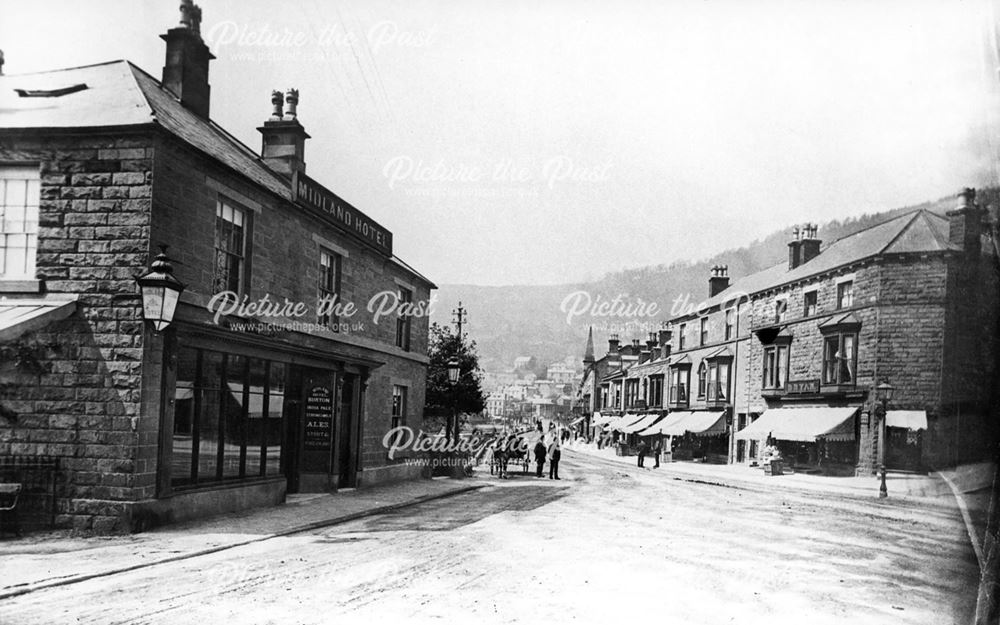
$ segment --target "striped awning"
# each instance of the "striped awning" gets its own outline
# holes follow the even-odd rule
[[[713,436],[724,435],[726,432],[726,426],[725,413],[722,411],[696,411],[690,413],[681,424],[686,432],[700,436]]]
[[[675,436],[683,435],[684,431],[681,424],[686,417],[691,414],[689,411],[671,412],[663,419],[639,434],[644,436],[660,434],[664,435]]]
[[[644,419],[646,415],[639,415],[630,413],[623,416],[615,422],[609,424],[609,428],[622,432],[627,432],[626,428],[630,427],[639,421]]]
[[[66,298],[47,297],[43,299],[0,299],[0,341],[9,341],[25,333],[37,330],[51,323],[66,318],[76,310],[76,297]]]
[[[630,425],[623,428],[622,431],[625,433],[637,433],[647,429],[663,418],[660,414],[646,414],[639,420]]]
[[[854,440],[854,417],[859,407],[834,407],[823,406],[817,407],[778,408],[767,410],[755,421],[735,434],[737,440],[762,440],[772,437],[779,440],[813,442],[820,438],[832,441],[845,441]]]

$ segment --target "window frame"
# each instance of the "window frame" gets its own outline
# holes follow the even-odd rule
[[[408,386],[397,384],[392,384],[392,399],[390,429],[407,425],[408,419]]]
[[[842,310],[852,308],[854,304],[854,280],[845,280],[837,283],[837,296],[836,298],[837,310]],[[844,306],[845,295],[846,293],[847,304]]]
[[[237,297],[242,297],[249,294],[250,272],[250,259],[252,251],[252,217],[253,211],[228,197],[221,194],[216,198],[216,214],[213,246],[215,261],[213,269],[213,293],[230,291],[236,293]],[[240,229],[241,238],[239,255],[226,248],[220,248],[221,237],[220,228],[227,221]],[[232,277],[229,273],[231,269],[227,262],[226,269],[225,283],[220,289],[220,282],[223,278],[219,274],[221,269],[220,262],[220,254],[225,255],[227,259],[239,258],[239,265],[236,272],[237,282],[237,289],[231,288]],[[227,207],[234,215],[238,212],[241,218],[241,224],[236,224],[235,220],[227,220],[225,216]]]
[[[858,352],[859,330],[845,330],[844,331],[828,333],[823,336],[821,383],[825,386],[856,386],[858,373]],[[851,354],[849,358],[836,355],[844,352],[847,339],[850,339]],[[846,381],[842,378],[846,367],[850,380]],[[828,348],[833,343],[837,349],[831,354]],[[830,377],[831,367],[835,375]]]
[[[183,346],[193,357],[192,380],[178,380],[174,390],[176,402],[190,400],[189,419],[182,423],[177,419],[178,408],[169,434],[171,459],[163,462],[177,467],[174,457],[176,435],[181,434],[191,436],[191,454],[185,476],[171,470],[170,489],[175,490],[215,487],[221,484],[260,479],[275,479],[283,476],[288,451],[287,446],[283,403],[288,387],[288,368],[286,363],[263,358],[246,356],[192,346]],[[240,443],[234,476],[232,472],[232,460],[225,462],[227,445],[231,448],[235,438]],[[260,415],[254,418],[250,412],[251,396],[259,396]],[[263,375],[263,384],[258,388],[253,385],[253,371]],[[209,464],[211,472],[201,470],[202,458],[214,458]],[[190,390],[190,396],[182,399],[175,395],[180,388]],[[277,431],[277,444],[268,444],[272,428]],[[238,391],[235,411],[229,405]],[[256,442],[249,440],[254,428],[257,432]],[[206,400],[213,393],[218,395],[214,403]],[[214,376],[208,370],[213,364],[218,368]]]
[[[408,314],[405,315],[397,313],[396,326],[395,346],[405,351],[411,351],[412,316]],[[397,285],[400,308],[405,303],[413,303],[414,293],[412,289],[401,285]]]
[[[679,326],[678,337],[678,350],[684,350],[686,346],[685,343],[685,337],[687,324],[682,322]]]
[[[9,163],[0,165],[0,281],[10,282],[35,280],[37,275],[37,255],[38,251],[41,192],[41,173],[38,164]],[[9,209],[15,205],[7,205],[7,191],[12,182],[24,184],[24,191],[19,208],[21,219],[10,221],[20,223],[20,229],[7,230],[7,217]],[[17,273],[9,272],[7,268],[7,250],[21,250],[20,265],[24,271]],[[13,247],[7,245],[8,237],[23,237],[23,246]]]
[[[698,385],[696,398],[700,400],[706,398],[708,367],[705,361],[702,361],[698,368],[697,375]]]
[[[320,245],[319,250],[319,275],[317,287],[319,301],[326,297],[334,298],[330,301],[339,302],[341,294],[343,255],[325,246]],[[335,332],[339,332],[339,317],[334,313],[329,311],[323,316],[317,310],[317,323]],[[323,258],[328,256],[332,263],[332,272],[327,271]]]
[[[708,316],[702,317],[699,321],[699,345],[702,346],[706,345],[708,342],[709,329],[708,328]]]
[[[670,367],[670,378],[668,388],[668,405],[675,407],[681,407],[689,405],[690,399],[690,380],[691,368],[689,364],[684,366],[676,366]]]
[[[725,338],[724,340],[728,341],[733,339],[735,327],[735,311],[731,308],[727,308],[725,311],[724,323],[725,327],[724,334]]]
[[[775,300],[774,323],[782,323],[786,321],[788,317],[788,300],[786,297],[776,298]]]
[[[782,390],[787,389],[790,359],[790,343],[777,343],[764,347],[764,353],[762,363],[762,389],[767,391]]]
[[[818,289],[803,292],[803,317],[811,317],[819,313],[818,304]]]

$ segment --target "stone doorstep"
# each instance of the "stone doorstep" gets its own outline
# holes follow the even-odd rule
[[[139,563],[113,565],[101,571],[63,576],[53,576],[50,570],[43,571],[46,577],[36,582],[20,583],[14,586],[0,588],[0,600],[22,595],[43,589],[67,585],[177,561],[189,559],[280,537],[288,536],[381,514],[431,501],[450,497],[486,487],[485,483],[463,484],[457,481],[455,487],[419,496],[395,503],[378,505],[374,502],[367,508],[290,527],[284,530],[248,539],[237,539],[230,542]],[[12,567],[17,566],[13,560],[16,555],[5,556],[5,563]],[[197,529],[197,524],[185,525],[186,530],[193,531]],[[299,506],[308,506],[312,502],[301,502]],[[165,541],[169,541],[172,537],[164,536]],[[169,553],[169,549],[162,549],[164,553]],[[17,555],[38,555],[21,553]],[[216,538],[219,534],[210,534]],[[150,532],[151,537],[157,532]]]

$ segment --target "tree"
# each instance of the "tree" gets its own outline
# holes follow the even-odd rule
[[[481,386],[482,371],[479,367],[475,341],[467,342],[447,328],[435,323],[430,326],[429,363],[427,376],[425,410],[425,420],[446,423],[451,415],[474,414],[481,413],[487,404]],[[456,357],[460,365],[460,377],[456,383],[450,383],[448,375],[448,362]]]

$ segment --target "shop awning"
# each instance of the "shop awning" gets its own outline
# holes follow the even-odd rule
[[[726,434],[726,422],[723,411],[696,411],[690,413],[681,423],[685,432],[689,432],[695,435],[704,436],[716,436]]]
[[[51,323],[66,318],[76,310],[76,298],[47,298],[41,299],[0,299],[0,341],[9,341],[25,333],[37,330]]]
[[[623,433],[636,433],[647,429],[662,418],[660,414],[650,414],[642,416],[642,418],[632,424],[627,426],[622,429]]]
[[[576,425],[583,421],[585,417],[578,417],[569,423],[570,426]]]
[[[781,440],[812,442],[819,438],[834,441],[855,440],[853,418],[857,411],[858,407],[797,407],[770,409],[765,412],[753,423],[736,433],[735,438],[741,440],[762,440],[771,437]]]
[[[927,420],[926,411],[920,410],[896,410],[896,411],[886,411],[886,426],[904,428],[912,430],[916,430],[927,429]]]
[[[685,418],[692,413],[688,411],[679,411],[670,413],[661,421],[641,433],[642,436],[654,435],[657,434],[676,436],[682,435],[684,431],[682,424]]]
[[[616,422],[610,424],[611,429],[623,432],[627,432],[627,428],[632,425],[645,418],[645,415],[630,414],[626,414]]]
[[[607,424],[615,418],[617,418],[609,414],[603,414],[600,412],[594,412],[592,419],[592,425],[597,426],[603,426]]]

